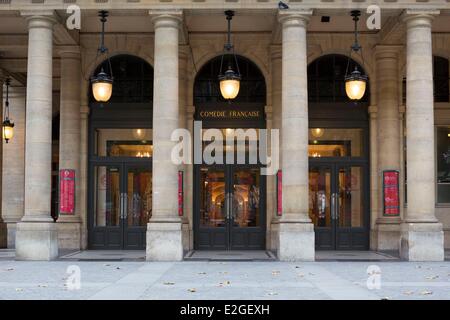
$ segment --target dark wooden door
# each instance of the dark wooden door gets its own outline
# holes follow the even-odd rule
[[[194,167],[196,184],[195,189],[194,214],[195,248],[209,250],[256,250],[265,248],[265,177],[261,175],[259,166],[217,165],[203,165]]]
[[[92,163],[90,167],[89,218],[89,247],[93,249],[129,249],[140,250],[145,249],[146,226],[151,213],[151,164],[116,161],[107,162],[103,161]]]
[[[338,161],[334,162],[316,161],[310,161],[309,170],[309,214],[315,226],[315,236],[316,248],[320,250],[367,250],[369,243],[369,227],[368,184],[368,169],[365,163]]]

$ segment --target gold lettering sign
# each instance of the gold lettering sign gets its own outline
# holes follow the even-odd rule
[[[200,117],[201,118],[259,118],[260,116],[260,111],[251,111],[231,110],[216,110],[212,111],[200,111],[199,115]]]

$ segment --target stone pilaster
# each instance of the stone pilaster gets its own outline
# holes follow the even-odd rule
[[[154,69],[153,132],[153,201],[152,216],[147,227],[147,239],[146,256],[147,260],[164,261],[175,261],[183,259],[182,231],[182,222],[178,214],[178,166],[171,161],[171,152],[176,143],[171,140],[171,134],[179,126],[179,31],[182,15],[181,11],[157,11],[150,11],[155,30]]]
[[[272,92],[271,96],[272,98],[272,129],[279,129],[280,142],[282,138],[281,124],[282,106],[282,50],[280,45],[272,45],[270,49],[271,59]],[[268,186],[272,185],[272,192],[270,192],[268,187],[267,195],[273,203],[272,211],[268,211],[267,219],[270,223],[270,244],[269,249],[275,251],[276,251],[279,246],[279,217],[277,216],[276,177],[269,178]],[[282,161],[282,146],[279,146],[280,158],[279,156],[280,164]]]
[[[81,249],[80,188],[80,104],[81,64],[79,47],[75,46],[68,46],[66,47],[59,47],[58,50],[61,60],[60,103],[60,130],[59,153],[59,169],[69,169],[75,171],[75,211],[73,215],[60,213],[58,220],[58,243],[60,248],[71,249]]]
[[[5,223],[2,217],[4,212],[0,211],[0,248],[6,248],[7,246],[7,228]],[[0,106],[1,110],[0,115],[0,119],[3,119],[3,107],[4,103],[3,96],[3,89],[6,76],[2,70],[0,70]],[[3,155],[3,144],[1,144],[0,147],[0,168],[3,173],[3,167],[2,163]],[[2,176],[0,176],[0,185],[2,185]],[[2,201],[2,197],[0,197],[0,201]]]
[[[52,122],[52,61],[54,13],[48,12],[23,13],[27,18],[29,32],[28,45],[27,92],[26,112],[25,173],[24,217],[17,224],[16,237],[16,260],[51,260],[57,257],[58,253],[57,236],[57,228],[51,217],[51,150],[52,138],[51,134]]]
[[[188,80],[188,70],[187,72],[190,50],[188,45],[180,45],[179,50],[179,126],[177,127],[187,129],[187,102]],[[192,206],[187,205],[188,200],[193,198],[187,198],[186,193],[188,184],[187,179],[188,171],[192,170],[192,165],[185,164],[180,166],[179,170],[183,170],[183,188],[184,192],[183,203],[183,216],[181,217],[182,225],[183,250],[188,251],[190,247],[190,237],[189,222],[186,208],[191,208]]]
[[[10,116],[14,123],[14,137],[6,144],[3,139],[3,154],[2,193],[2,212],[3,220],[6,224],[7,228],[7,248],[15,248],[16,226],[24,214],[24,202],[25,154],[25,119],[26,87],[10,87],[9,92],[9,100]]]
[[[278,258],[283,261],[311,261],[315,259],[314,238],[314,229],[308,214],[309,193],[308,184],[308,105],[307,82],[307,58],[306,27],[312,11],[302,10],[279,11],[278,19],[282,26],[282,119],[281,123],[283,132],[282,137],[282,168],[283,172],[282,189],[282,203],[283,213],[279,225],[279,239]]]
[[[377,96],[377,127],[376,131],[378,143],[377,150],[377,157],[378,169],[376,174],[379,186],[383,185],[382,176],[384,170],[396,170],[400,172],[401,168],[401,153],[400,132],[401,122],[399,110],[399,82],[398,77],[399,53],[402,48],[401,46],[379,45],[375,51],[377,86],[376,98]],[[376,224],[376,241],[375,246],[376,250],[398,250],[399,246],[398,240],[399,236],[400,212],[398,216],[385,216],[383,210],[383,193],[379,191],[377,200],[379,209]],[[401,193],[399,196],[404,197]]]
[[[407,36],[406,54],[407,68],[406,72],[407,88],[406,116],[407,138],[407,158],[408,186],[407,191],[408,207],[401,227],[400,254],[403,259],[414,261],[440,261],[444,260],[443,235],[442,224],[437,221],[435,214],[435,171],[434,126],[433,82],[432,65],[432,43],[431,26],[434,15],[440,13],[435,11],[425,11],[407,10],[403,18],[406,24]]]

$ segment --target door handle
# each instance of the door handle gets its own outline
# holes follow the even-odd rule
[[[336,195],[334,192],[331,196],[331,206],[330,211],[331,219],[334,220],[334,215],[336,204]]]
[[[122,219],[126,219],[127,215],[128,208],[127,207],[128,203],[127,202],[128,195],[125,193],[121,193],[120,196],[120,218]]]

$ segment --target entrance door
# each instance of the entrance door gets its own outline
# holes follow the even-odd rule
[[[256,166],[222,165],[210,166],[197,166],[195,170],[196,184],[194,208],[195,212],[195,249],[221,250],[256,250],[265,248],[265,177],[260,175],[260,167]]]
[[[338,163],[334,162],[311,161],[309,168],[309,214],[315,226],[315,240],[317,249],[332,250],[368,250],[369,213],[367,182],[368,173],[365,164]]]
[[[90,193],[90,222],[89,237],[90,247],[94,249],[133,249],[140,250],[145,248],[146,225],[151,214],[152,193],[151,186],[152,173],[150,164],[136,163],[111,162],[105,163],[93,164],[91,170],[91,185],[94,189]]]

